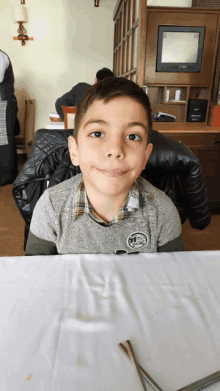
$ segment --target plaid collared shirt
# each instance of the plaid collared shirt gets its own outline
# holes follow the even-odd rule
[[[120,209],[115,217],[112,221],[108,223],[98,216],[87,197],[85,189],[84,182],[83,177],[80,183],[76,196],[76,201],[74,211],[74,220],[78,218],[81,215],[87,213],[94,219],[99,223],[106,225],[110,225],[119,222],[123,219],[127,217],[129,211],[133,211],[139,209],[139,199],[140,193],[137,181],[134,182],[130,191],[128,195],[125,200],[124,205]]]

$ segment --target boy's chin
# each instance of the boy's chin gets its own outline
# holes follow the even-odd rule
[[[103,181],[99,182],[98,181],[94,182],[92,187],[93,187],[94,190],[101,194],[105,194],[107,196],[120,196],[120,194],[124,194],[129,192],[132,186],[133,182],[124,184],[120,183],[120,178],[106,178],[107,180],[104,179]]]

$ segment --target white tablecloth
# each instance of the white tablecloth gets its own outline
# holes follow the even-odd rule
[[[134,368],[118,347],[118,343],[130,340],[138,361],[164,391],[174,391],[208,375],[220,369],[220,251],[206,251],[204,252],[187,252],[128,255],[73,255],[0,258],[0,391],[7,391],[95,391],[99,390],[132,391],[140,389]],[[220,391],[220,381],[205,389],[212,391]],[[153,391],[152,387],[145,381],[148,391]]]
[[[50,124],[46,125],[46,127],[44,128],[49,129],[56,129],[54,130],[59,129],[64,130],[64,122],[51,122]]]

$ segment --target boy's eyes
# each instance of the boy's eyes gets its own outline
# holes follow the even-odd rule
[[[130,134],[125,138],[129,137],[129,140],[136,141],[141,140],[141,137],[138,135],[136,134],[132,134],[132,133]],[[89,135],[93,135],[95,136],[91,136],[95,138],[100,138],[103,133],[99,131],[95,131],[93,132]],[[135,138],[136,137],[138,138]]]
[[[141,137],[139,135],[135,134],[129,134],[128,136],[130,140],[136,141],[141,140]],[[138,137],[138,140],[133,138],[134,137],[136,137],[134,136]],[[130,137],[131,135],[131,139]]]
[[[103,133],[99,131],[95,131],[90,134],[93,135],[94,133],[95,137],[94,135],[95,138],[99,138],[102,133],[103,136]]]

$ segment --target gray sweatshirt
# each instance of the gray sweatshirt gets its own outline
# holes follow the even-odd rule
[[[119,222],[108,226],[105,226],[97,222],[88,214],[83,215],[74,220],[74,209],[77,190],[82,177],[81,173],[51,188],[46,189],[38,201],[34,209],[30,227],[30,231],[26,249],[26,255],[43,254],[63,254],[86,253],[90,254],[94,253],[111,254],[116,253],[118,249],[130,252],[136,251],[146,253],[161,251],[179,251],[183,251],[182,237],[181,233],[182,229],[180,217],[177,209],[171,199],[162,191],[155,187],[142,177],[136,179],[140,189],[140,205],[139,209],[128,213],[127,217]]]

